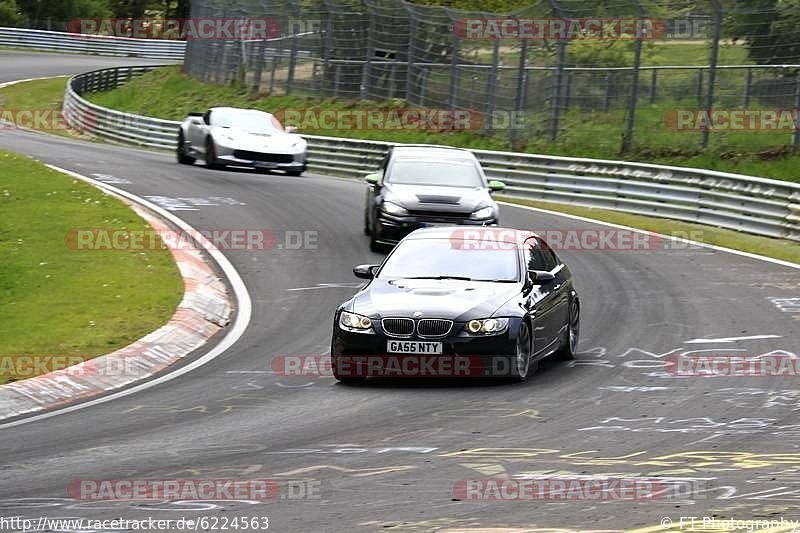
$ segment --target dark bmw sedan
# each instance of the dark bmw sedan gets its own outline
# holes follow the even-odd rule
[[[497,225],[499,220],[497,203],[491,198],[491,192],[502,190],[506,186],[500,181],[488,181],[479,162],[473,153],[467,150],[447,147],[422,145],[405,145],[392,148],[384,160],[379,171],[366,177],[368,184],[364,216],[364,231],[370,238],[371,251],[380,251],[388,245],[393,245],[414,230],[434,226],[469,225],[486,226]]]
[[[363,265],[353,268],[357,277],[369,280],[363,288],[338,308],[334,318],[331,354],[334,377],[343,382],[357,382],[369,377],[422,376],[451,377],[504,377],[523,382],[541,359],[552,355],[562,359],[573,359],[578,341],[580,304],[569,269],[539,236],[529,233],[498,228],[449,227],[417,230],[401,241],[381,265]]]

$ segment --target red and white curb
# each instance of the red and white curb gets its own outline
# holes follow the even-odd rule
[[[197,242],[223,271],[236,297],[237,309],[235,321],[224,338],[208,353],[173,372],[113,394],[106,393],[146,379],[174,364],[204,345],[229,323],[234,305],[225,284],[217,275],[199,250],[176,248],[167,243],[183,278],[185,292],[176,312],[167,324],[122,349],[81,363],[71,367],[21,381],[0,386],[0,421],[44,410],[48,412],[1,425],[1,429],[79,409],[131,394],[177,377],[215,358],[236,341],[246,329],[251,313],[251,300],[242,280],[230,262],[208,241]],[[197,234],[189,225],[163,209],[130,193],[75,173],[51,166],[55,170],[88,182],[127,203],[157,231],[170,230],[166,220],[186,231]]]

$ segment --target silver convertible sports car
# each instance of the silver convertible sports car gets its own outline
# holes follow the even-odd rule
[[[214,107],[203,113],[191,113],[180,125],[178,135],[177,158],[180,164],[192,164],[201,157],[209,168],[221,168],[227,165],[247,166],[265,169],[283,170],[289,175],[297,176],[306,170],[307,142],[290,127],[284,128],[273,115],[259,110],[224,107]]]

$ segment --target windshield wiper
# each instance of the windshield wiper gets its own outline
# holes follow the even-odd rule
[[[482,282],[504,283],[517,283],[517,281],[516,280],[504,279],[475,279],[471,281]]]
[[[453,276],[421,276],[417,277],[406,277],[402,279],[413,279],[434,280],[454,280],[473,281],[473,279],[469,277]]]

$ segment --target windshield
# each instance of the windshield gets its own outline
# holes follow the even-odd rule
[[[402,184],[436,186],[467,187],[473,188],[483,186],[482,180],[475,163],[470,160],[445,160],[437,161],[410,159],[396,159],[392,164],[386,182],[394,184]]]
[[[451,239],[416,239],[402,242],[385,262],[378,276],[382,279],[391,278],[420,279],[460,279],[476,281],[490,281],[515,282],[519,280],[519,271],[517,250],[513,247],[502,249],[488,249],[478,250],[466,248]]]
[[[224,127],[236,127],[254,133],[272,133],[283,130],[278,120],[268,113],[253,111],[213,111],[211,114],[211,122],[213,126]]]

